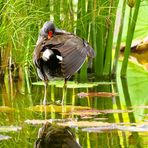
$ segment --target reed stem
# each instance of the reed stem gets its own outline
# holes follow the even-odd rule
[[[120,27],[119,28],[117,41],[115,50],[114,63],[113,61],[112,75],[115,76],[117,72],[118,59],[119,59],[120,46],[121,42],[123,29],[124,23],[125,14],[126,6],[126,0],[124,0],[122,5],[122,9],[120,23]],[[117,13],[116,15],[118,15]]]
[[[137,0],[135,4],[135,8],[134,13],[132,18],[131,16],[132,10],[130,10],[129,21],[129,25],[127,34],[126,43],[124,54],[124,57],[121,69],[121,76],[124,77],[126,76],[126,73],[128,64],[128,60],[130,53],[130,49],[134,33],[135,28],[138,15],[140,4],[141,0]],[[132,9],[134,8],[129,8]]]

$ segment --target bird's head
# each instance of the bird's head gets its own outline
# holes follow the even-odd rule
[[[38,39],[36,45],[37,45],[42,41],[45,39],[50,39],[55,33],[55,27],[53,22],[51,21],[46,21],[40,31]]]
[[[54,23],[52,21],[48,21],[44,23],[43,27],[42,28],[40,33],[43,33],[43,35],[46,35],[46,36],[49,40],[53,35],[55,33],[55,26],[54,26]],[[41,35],[42,35],[42,34]]]

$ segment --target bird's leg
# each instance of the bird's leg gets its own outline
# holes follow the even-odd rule
[[[47,94],[47,90],[48,82],[46,79],[44,82],[44,96],[43,105],[46,105]]]
[[[67,79],[65,79],[64,82],[63,91],[62,104],[63,105],[65,105],[66,101],[67,89]]]

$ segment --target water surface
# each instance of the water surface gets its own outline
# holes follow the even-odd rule
[[[0,147],[5,148],[18,148],[23,147],[29,148],[33,147],[34,143],[37,138],[38,130],[47,120],[50,122],[55,122],[61,126],[70,126],[76,137],[76,139],[81,146],[85,148],[124,148],[129,147],[140,148],[147,148],[148,146],[148,100],[148,77],[128,77],[128,80],[118,78],[118,82],[97,81],[94,83],[71,84],[72,82],[68,82],[67,94],[64,106],[59,103],[62,98],[62,91],[63,83],[52,83],[53,85],[48,85],[48,104],[46,108],[42,105],[42,101],[44,93],[44,87],[41,82],[36,85],[31,85],[30,91],[26,88],[20,80],[12,83],[1,83],[0,88]],[[84,98],[82,92],[86,93]]]

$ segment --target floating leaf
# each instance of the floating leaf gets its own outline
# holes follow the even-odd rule
[[[91,116],[98,115],[102,113],[106,114],[109,113],[129,113],[134,111],[132,110],[120,110],[114,109],[104,110],[100,110],[91,109],[87,110],[74,110],[70,112],[66,113],[62,113],[65,115],[71,115],[69,114],[73,115],[77,115],[83,117],[87,116]]]
[[[39,120],[35,119],[29,120],[29,119],[24,121],[26,122],[24,123],[29,124],[36,125],[41,124],[45,124],[47,121],[51,123],[53,122],[49,119],[50,120]]]
[[[86,115],[84,116],[82,116],[81,119],[87,119],[87,120],[95,118],[93,116],[89,116],[88,114],[88,116]]]
[[[128,77],[141,77],[148,76],[148,71],[146,71],[143,65],[139,64],[138,64],[134,62],[129,61],[128,68]]]
[[[96,120],[105,121],[109,119],[107,118],[94,118],[94,120],[95,120],[98,121]]]
[[[111,124],[107,122],[103,122],[91,121],[70,121],[68,122],[62,123],[58,123],[58,125],[63,126],[76,127],[90,127],[103,126],[108,126]]]
[[[91,108],[86,106],[85,107],[83,106],[77,106],[67,105],[63,106],[57,105],[45,105],[47,106],[41,105],[37,105],[35,106],[34,106],[27,108],[29,110],[39,112],[46,112],[44,111],[49,112],[62,112],[63,109],[65,112],[70,112],[74,110],[84,110],[85,109],[86,110]]]
[[[15,111],[15,109],[7,106],[0,106],[0,112],[10,112]]]
[[[112,85],[116,83],[114,82],[109,82],[105,81],[107,82],[103,81],[105,82],[93,82],[93,84],[100,85]]]
[[[94,133],[99,132],[106,131],[117,130],[118,128],[118,126],[116,124],[112,123],[113,124],[109,123],[111,124],[106,124],[102,125],[102,124],[96,127],[84,128],[83,127],[82,131],[92,132],[96,132]]]
[[[118,130],[126,131],[137,132],[148,132],[148,125],[141,125],[139,126],[118,126]]]
[[[134,111],[132,110],[125,110],[113,109],[109,109],[107,110],[97,110],[100,111],[102,113],[129,113]]]
[[[5,140],[7,140],[11,138],[10,136],[0,135],[0,141]]]
[[[34,119],[30,120],[29,119],[24,121],[26,122],[24,123],[29,124],[36,125],[41,124],[45,124],[47,122],[53,123],[57,122],[56,123],[60,122],[64,123],[62,122],[67,122],[73,120],[71,119],[47,119],[49,120],[45,119],[47,120]]]
[[[97,118],[95,117],[94,119],[94,116],[81,116],[81,119],[93,119],[93,121],[105,121],[109,119],[107,118]]]
[[[96,132],[94,133],[99,132],[107,131],[116,130],[126,131],[135,132],[148,132],[148,125],[133,126],[120,126],[114,123],[110,124],[108,124],[107,126],[107,124],[95,127],[91,128],[93,127],[85,128],[83,128],[82,131],[92,132]]]
[[[143,106],[145,105],[141,106],[134,106],[131,108],[137,108],[148,109],[148,106]]]
[[[111,97],[119,95],[117,93],[103,92],[90,92],[88,93],[83,92],[76,94],[81,98],[90,96],[88,97]]]
[[[73,81],[68,81],[67,84],[67,88],[89,88],[93,87],[97,85],[96,83],[77,83]],[[63,85],[61,85],[57,84],[56,87],[63,88]]]
[[[56,124],[62,126],[77,127],[88,127],[103,126],[108,126],[111,124],[106,122],[90,121],[78,121],[70,119],[69,120],[65,119],[50,119],[48,120],[26,120],[25,123],[30,124],[36,125],[41,124],[46,124],[44,123],[49,122],[51,123],[56,122]]]
[[[135,123],[118,123],[120,124],[112,123],[105,122],[91,121],[79,121],[68,119],[50,119],[48,120],[26,120],[25,123],[30,124],[36,125],[37,124],[45,124],[47,121],[51,123],[56,122],[56,124],[61,126],[78,127],[83,128],[82,131],[93,132],[101,132],[115,130],[127,131],[136,132],[148,132],[148,124],[144,123],[145,124],[138,125]]]
[[[70,112],[72,115],[78,115],[83,117],[85,116],[89,116],[92,115],[90,116],[95,115],[101,114],[99,110],[89,109],[91,110],[77,110]]]
[[[60,80],[56,81],[52,80],[47,84],[50,85],[55,85],[59,84],[60,85],[64,85],[64,81],[62,80]],[[34,82],[31,84],[36,85],[44,85],[44,82],[42,81],[37,81],[39,82]]]
[[[18,126],[0,126],[0,132],[13,132],[11,131],[16,132],[22,129],[22,127]]]
[[[100,85],[110,85],[114,83],[115,82],[96,82],[84,83],[80,83],[73,81],[67,81],[67,88],[88,88]],[[63,80],[59,80],[55,81],[53,80],[49,82],[48,85],[55,85],[56,87],[63,88],[64,84],[64,81]],[[44,82],[42,81],[37,81],[39,82],[34,82],[31,84],[36,85],[44,85]]]

